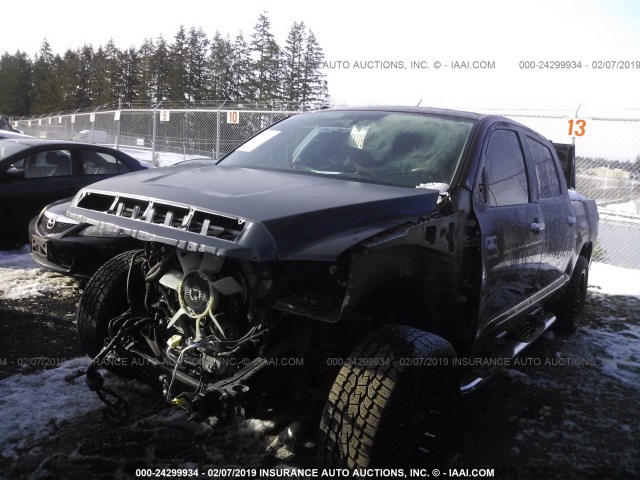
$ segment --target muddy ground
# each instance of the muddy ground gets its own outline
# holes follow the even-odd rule
[[[591,288],[584,325],[574,336],[563,337],[547,334],[526,351],[520,365],[500,372],[481,391],[461,399],[454,437],[443,470],[483,468],[493,469],[497,478],[527,479],[602,478],[621,479],[640,478],[640,375],[637,345],[640,341],[640,299],[606,296]],[[99,408],[62,422],[49,421],[45,437],[22,439],[9,454],[0,456],[0,478],[63,478],[67,479],[114,478],[135,478],[136,468],[187,468],[230,467],[255,468],[276,466],[315,467],[315,451],[312,443],[307,443],[294,456],[281,449],[277,458],[264,452],[274,437],[263,422],[239,421],[213,428],[187,422],[182,413],[165,405],[157,392],[135,385],[127,395],[131,409],[129,423],[115,428],[104,422]],[[36,373],[44,368],[59,368],[57,364],[25,366],[23,358],[38,357],[66,360],[83,355],[77,338],[74,316],[79,290],[62,295],[54,293],[44,297],[0,302],[0,380]],[[64,381],[82,383],[83,367],[72,367]],[[24,408],[29,409],[48,399],[24,398]],[[92,392],[82,390],[87,401],[94,401]]]

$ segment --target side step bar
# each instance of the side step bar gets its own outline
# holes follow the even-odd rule
[[[505,359],[513,359],[551,327],[556,320],[555,315],[549,313],[525,323],[519,330],[506,335],[502,339],[504,343],[498,351],[485,357],[479,357],[479,359],[487,360],[500,358]],[[460,389],[460,394],[468,394],[475,390],[500,369],[499,365],[492,368],[482,369],[469,369],[463,376]]]

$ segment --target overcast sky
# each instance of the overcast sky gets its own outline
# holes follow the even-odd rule
[[[171,42],[180,25],[200,27],[211,37],[216,31],[233,36],[242,31],[248,38],[260,12],[266,10],[279,43],[283,45],[287,32],[294,21],[302,21],[314,31],[332,68],[325,69],[332,101],[337,104],[388,104],[448,107],[463,109],[514,108],[575,109],[580,103],[585,108],[640,108],[640,3],[634,0],[532,1],[527,2],[507,1],[345,1],[325,0],[321,2],[244,0],[232,2],[196,1],[150,1],[112,0],[96,3],[72,0],[33,0],[27,4],[16,2],[2,4],[4,10],[0,52],[21,50],[33,57],[46,36],[56,54],[85,44],[104,45],[111,37],[119,48],[139,47],[145,38],[154,38],[161,34]],[[580,60],[583,68],[565,71],[520,69],[519,61]],[[634,69],[593,69],[593,62],[607,60],[633,61]],[[495,62],[495,68],[485,70],[453,69],[454,63],[475,61]],[[412,68],[412,61],[423,62],[429,69]],[[389,62],[397,68],[381,68],[376,62]],[[439,69],[433,68],[436,61],[442,62]]]

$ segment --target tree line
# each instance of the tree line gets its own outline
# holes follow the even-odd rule
[[[62,55],[52,53],[52,47],[45,38],[33,61],[25,52],[5,53],[0,57],[0,113],[12,116],[34,115],[99,106],[119,101],[126,105],[141,101],[156,104],[162,101],[190,103],[219,100],[262,102],[295,102],[307,107],[321,106],[327,99],[327,83],[321,70],[325,58],[316,36],[301,22],[293,22],[283,46],[279,45],[271,31],[270,20],[265,12],[259,15],[252,34],[246,39],[241,32],[232,38],[217,31],[211,39],[201,28],[192,27],[187,31],[182,25],[170,43],[161,35],[154,39],[145,39],[141,47],[117,48],[112,39],[104,46],[85,45],[74,50],[69,49]]]

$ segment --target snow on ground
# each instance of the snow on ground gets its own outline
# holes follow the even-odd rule
[[[60,293],[77,288],[77,283],[73,278],[57,274],[42,268],[31,258],[28,245],[18,250],[0,251],[0,300],[7,299],[15,299],[50,295],[56,293]]]
[[[598,357],[602,372],[618,380],[625,385],[635,388],[640,389],[640,326],[636,324],[623,323],[614,318],[610,320],[615,324],[617,320],[619,324],[615,330],[611,331],[601,328],[594,329],[586,327],[580,331],[589,335],[592,344],[603,350],[603,354]]]
[[[83,356],[62,362],[56,368],[46,369],[30,374],[17,374],[0,381],[0,391],[4,392],[0,398],[0,457],[16,457],[22,449],[27,448],[38,441],[55,433],[60,427],[78,417],[93,412],[99,413],[106,406],[99,399],[97,395],[89,390],[85,382],[85,372],[92,359]],[[150,387],[132,380],[125,380],[101,369],[106,385],[121,394],[129,400],[144,392],[150,392]],[[180,411],[176,409],[176,418]],[[184,414],[180,417],[184,423]],[[163,423],[172,423],[169,419]],[[30,399],[27,404],[24,399]]]
[[[615,306],[606,296],[601,298],[600,303],[607,311],[608,315],[600,317],[600,325],[596,328],[582,327],[581,332],[587,334],[591,343],[600,349],[604,353],[599,358],[602,372],[615,378],[626,385],[640,389],[640,321],[640,314],[637,310],[637,303],[621,301],[628,304],[629,308],[620,308],[622,304],[618,302]],[[590,270],[589,284],[592,293],[614,296],[634,297],[640,299],[640,270],[633,270],[594,262]]]
[[[91,360],[88,357],[73,359],[60,364],[57,368],[49,369],[26,375],[18,374],[0,381],[0,391],[4,392],[0,398],[0,456],[16,456],[18,450],[44,437],[62,423],[103,406],[96,395],[87,395],[88,389],[84,381],[84,373]],[[27,404],[24,399],[30,399]]]
[[[597,289],[598,292],[609,295],[621,295],[634,296],[640,298],[640,270],[630,269],[619,267],[597,262],[593,262],[589,272],[589,284]]]
[[[65,361],[57,367],[30,374],[17,374],[0,381],[0,456],[17,458],[22,450],[55,433],[65,424],[80,416],[99,411],[103,406],[95,394],[89,393],[83,376],[90,359],[82,357]],[[575,352],[597,350],[598,370],[608,377],[614,379],[627,386],[640,389],[640,322],[635,307],[640,296],[640,270],[634,270],[593,262],[590,274],[590,301],[597,304],[597,324],[580,327],[580,334],[566,340]],[[75,281],[67,277],[41,269],[30,257],[28,247],[17,250],[0,252],[0,300],[58,294],[76,288]],[[547,388],[561,388],[555,377],[537,378],[512,370],[507,370],[507,374],[515,381],[534,382],[547,382]],[[269,428],[269,423],[255,420],[246,420],[239,425],[239,434],[251,437]],[[163,424],[185,421],[181,411],[160,412],[152,421],[161,420]],[[118,391],[139,388],[111,375],[108,385]],[[548,334],[545,339],[552,341],[554,337]],[[612,301],[609,295],[615,295],[618,300]]]
[[[640,214],[640,203],[631,199],[630,201],[626,202],[608,205],[605,207],[599,207],[599,208],[604,208],[609,211],[618,213],[629,214]]]
[[[609,204],[598,206],[598,210],[601,220],[612,220],[635,224],[640,224],[640,203],[636,200],[629,200],[631,201],[614,204]]]
[[[84,381],[84,373],[91,360],[87,358],[76,358],[62,363],[59,367],[28,375],[18,374],[0,381],[0,433],[0,454],[4,456],[13,456],[29,442],[42,438],[58,424],[71,419],[78,415],[100,408],[102,404],[97,396],[87,396],[87,387]],[[25,398],[33,399],[29,405],[25,405]]]

